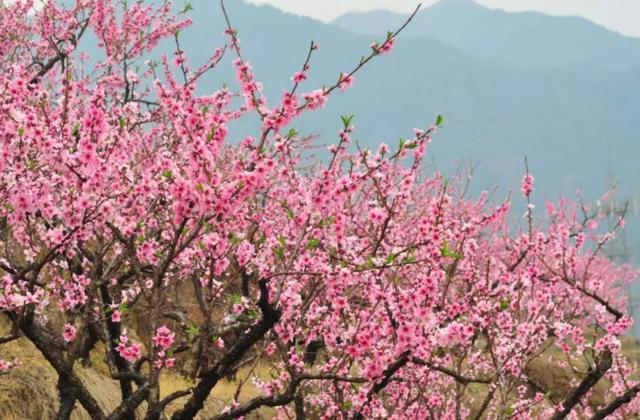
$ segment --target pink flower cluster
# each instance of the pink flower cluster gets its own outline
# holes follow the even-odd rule
[[[533,190],[533,186],[534,178],[531,174],[526,174],[523,178],[521,185],[521,192],[524,197],[529,197]]]
[[[137,343],[129,343],[129,339],[125,330],[120,336],[118,343],[115,349],[122,358],[131,363],[137,361],[141,356],[141,352],[142,348],[141,344]]]
[[[171,368],[174,364],[175,358],[167,357],[168,356],[167,352],[173,343],[175,338],[175,333],[167,327],[163,325],[157,329],[155,334],[153,337],[153,342],[157,349],[157,358],[155,362],[156,367],[160,368],[163,367]]]
[[[370,46],[375,52],[379,54],[383,54],[390,53],[393,49],[395,45],[395,38],[390,38],[381,44],[379,44],[376,42],[372,43]]]

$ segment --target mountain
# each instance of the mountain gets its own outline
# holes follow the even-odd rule
[[[578,17],[554,17],[534,12],[509,13],[504,11],[488,9],[470,0],[443,0],[420,11],[406,31],[405,36],[418,37],[427,36],[459,49],[471,55],[483,57],[528,69],[533,68],[555,68],[573,65],[591,65],[607,69],[622,70],[640,66],[640,39],[625,37]],[[333,24],[347,30],[362,34],[381,36],[390,28],[405,20],[408,16],[384,11],[366,13],[349,13],[334,19]]]
[[[409,135],[413,127],[426,126],[438,113],[447,116],[447,125],[438,134],[430,150],[437,167],[446,171],[454,171],[454,161],[473,158],[480,162],[477,174],[478,189],[498,185],[506,190],[517,189],[525,154],[539,175],[537,184],[542,194],[553,196],[559,193],[573,195],[580,186],[593,198],[605,191],[609,163],[615,165],[617,175],[628,192],[639,195],[637,156],[640,156],[640,121],[637,107],[633,106],[640,91],[640,66],[631,63],[638,40],[617,35],[581,19],[554,17],[531,13],[507,13],[486,9],[468,0],[446,0],[421,12],[400,37],[393,53],[377,59],[357,74],[354,88],[331,99],[326,109],[309,114],[297,123],[297,131],[319,134],[321,143],[333,142],[340,123],[338,115],[355,114],[358,141],[373,148],[382,141],[395,145],[399,137]],[[289,78],[301,65],[311,40],[320,43],[320,50],[312,57],[310,78],[302,90],[333,83],[340,72],[352,69],[376,37],[348,31],[344,28],[289,14],[268,6],[255,6],[233,0],[227,6],[233,24],[239,31],[245,57],[252,62],[257,78],[264,82],[266,95],[274,100],[290,85]],[[559,34],[567,21],[567,40],[580,37],[576,31],[585,27],[585,38],[601,36],[583,55],[594,61],[600,53],[599,46],[614,42],[613,50],[626,50],[619,55],[630,60],[626,65],[607,66],[593,62],[589,65],[562,54],[563,45],[538,46],[545,54],[565,58],[556,66],[515,64],[514,47],[492,52],[496,58],[447,44],[445,32],[478,33],[469,22],[479,20],[478,15],[490,16],[495,32],[486,25],[487,38],[499,40],[507,27],[546,27]],[[196,64],[223,41],[224,21],[216,3],[205,0],[192,1],[194,25],[181,34],[183,45]],[[234,83],[229,54],[226,62],[199,85],[201,91],[211,91],[223,82]],[[420,35],[423,23],[445,15],[451,17],[450,26],[440,37]],[[456,8],[460,9],[456,22],[452,19]],[[512,43],[511,37],[505,37],[505,45]],[[377,13],[374,17],[394,15]]]

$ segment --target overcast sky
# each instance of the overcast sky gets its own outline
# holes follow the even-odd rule
[[[625,34],[640,37],[640,0],[475,0],[476,2],[491,8],[498,8],[511,11],[533,10],[551,14],[566,15],[578,15],[591,20],[601,25]],[[363,11],[381,9],[386,9],[401,12],[410,12],[421,0],[248,0],[252,3],[259,4],[269,4],[290,12],[328,21],[348,11]],[[424,8],[438,1],[436,0],[422,0]]]

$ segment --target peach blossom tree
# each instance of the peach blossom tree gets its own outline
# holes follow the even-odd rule
[[[422,159],[443,118],[439,116],[392,147],[363,148],[351,140],[355,120],[347,115],[327,157],[304,169],[300,159],[315,141],[290,128],[300,115],[323,107],[330,97],[353,86],[355,74],[371,61],[391,51],[402,27],[364,49],[369,52],[350,69],[336,69],[336,79],[318,90],[304,86],[318,45],[313,42],[286,92],[272,100],[265,98],[225,11],[227,40],[202,66],[193,69],[180,46],[179,33],[191,23],[184,13],[174,13],[171,2],[76,0],[70,2],[0,1],[0,270],[0,311],[13,324],[15,334],[0,338],[1,344],[22,336],[32,342],[58,375],[59,419],[68,419],[78,403],[95,419],[132,419],[143,410],[146,419],[190,419],[199,414],[218,419],[240,418],[264,407],[274,407],[281,418],[605,418],[630,418],[640,414],[639,389],[633,365],[621,354],[620,338],[633,322],[625,312],[625,288],[637,275],[631,268],[616,266],[601,254],[614,233],[598,230],[599,209],[561,199],[538,215],[529,201],[535,182],[527,170],[519,199],[530,204],[522,227],[509,222],[511,201],[491,204],[487,193],[469,200],[458,182],[427,174]],[[108,413],[78,376],[77,368],[96,347],[103,348],[110,375],[120,386],[121,405]],[[548,369],[573,368],[576,374],[570,389],[560,396],[531,376],[530,366],[552,350],[563,356],[548,362]],[[238,85],[196,94],[200,76],[223,64],[225,56],[232,56]],[[227,376],[237,373],[237,396],[219,411],[203,410],[208,397]],[[166,395],[159,377],[164,370],[191,377],[193,385]],[[240,138],[228,126],[249,113],[262,123],[253,136]],[[176,39],[175,53],[156,62],[145,58],[165,38]],[[90,59],[78,46],[85,33],[93,33],[102,57]],[[242,399],[242,387],[251,382],[261,391],[259,396]],[[1,360],[0,372],[20,369],[19,361]],[[597,383],[608,385],[596,403],[589,402]],[[257,366],[269,369],[270,376],[257,375]]]

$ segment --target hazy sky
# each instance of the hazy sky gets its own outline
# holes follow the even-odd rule
[[[601,25],[625,34],[640,37],[640,0],[476,0],[476,2],[491,8],[498,8],[511,11],[533,10],[551,14],[564,15],[578,15],[591,20]],[[248,0],[252,3],[259,4],[269,4],[293,13],[310,16],[321,20],[328,21],[348,11],[363,11],[381,9],[386,9],[401,12],[408,12],[421,2],[425,8],[438,0],[292,0]]]

